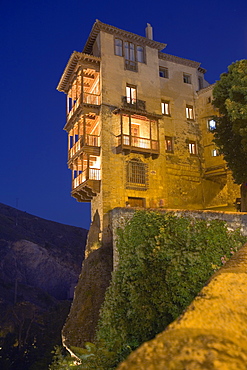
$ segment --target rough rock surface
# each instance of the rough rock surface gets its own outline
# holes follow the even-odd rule
[[[110,283],[112,268],[112,248],[109,246],[106,247],[102,247],[91,252],[88,257],[84,260],[78,284],[75,290],[74,298],[68,318],[63,329],[63,333],[64,345],[67,347],[83,347],[83,344],[88,341],[92,342],[94,338],[97,324],[99,317],[99,311],[104,299],[105,292]]]
[[[226,265],[215,274],[184,313],[165,330],[154,339],[144,344],[131,354],[126,361],[119,365],[118,370],[189,370],[243,370],[247,368],[247,249],[247,243],[240,251],[236,253]]]
[[[71,292],[78,280],[85,249],[87,230],[50,221],[34,216],[5,205],[0,204],[0,279],[7,283],[17,284],[24,284],[36,287],[41,289],[58,299],[66,299],[71,297]]]

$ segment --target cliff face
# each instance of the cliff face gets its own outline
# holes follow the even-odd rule
[[[111,280],[112,264],[112,248],[109,246],[105,247],[102,247],[91,252],[88,257],[84,260],[79,280],[75,290],[74,300],[73,301],[70,312],[63,330],[63,342],[66,347],[82,347],[87,342],[92,342],[94,338],[99,317],[100,308],[104,300],[105,292]]]
[[[0,367],[4,369],[43,369],[48,368],[48,364],[51,359],[51,352],[54,346],[61,343],[61,330],[68,313],[73,295],[74,287],[77,283],[83,259],[87,235],[87,230],[57,223],[39,218],[0,203],[0,309],[1,313],[0,322],[0,346],[2,347],[0,361]]]

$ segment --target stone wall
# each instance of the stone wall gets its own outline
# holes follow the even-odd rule
[[[203,219],[209,220],[213,220],[218,219],[227,222],[229,228],[234,230],[240,228],[243,235],[247,235],[247,213],[233,212],[226,212],[203,210],[173,210],[163,209],[147,209],[150,211],[165,213],[168,212],[172,212],[176,215],[180,216],[184,216]],[[138,209],[132,208],[122,208],[118,207],[110,211],[110,222],[112,231],[113,243],[113,260],[114,268],[116,267],[118,260],[118,256],[116,251],[117,229],[119,228],[123,228],[127,221],[132,218],[133,214]]]

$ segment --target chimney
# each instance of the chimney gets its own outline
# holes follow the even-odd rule
[[[147,27],[145,29],[146,34],[146,38],[153,40],[153,30],[152,26],[148,23],[147,22]]]

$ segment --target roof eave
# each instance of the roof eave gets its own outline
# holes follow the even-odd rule
[[[118,28],[104,23],[99,21],[97,19],[93,26],[85,45],[83,51],[85,53],[91,54],[92,52],[92,47],[95,40],[100,31],[103,31],[114,35],[126,39],[154,48],[160,51],[164,49],[167,45],[168,44],[158,42],[147,38]]]

